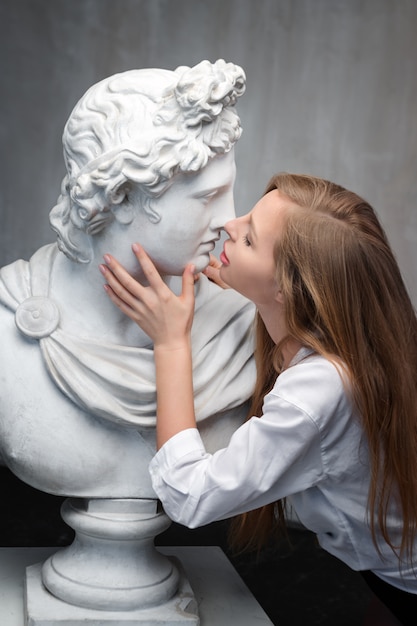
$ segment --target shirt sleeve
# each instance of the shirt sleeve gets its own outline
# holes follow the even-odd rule
[[[309,488],[319,482],[323,474],[321,451],[321,433],[316,417],[317,408],[313,401],[312,412],[309,411],[308,393],[302,396],[302,401],[298,404],[293,401],[293,389],[305,388],[306,381],[316,398],[318,391],[308,373],[299,380],[294,372],[290,377],[289,392],[286,397],[285,383],[278,386],[265,398],[262,418],[253,417],[239,428],[233,435],[228,446],[212,454],[207,453],[197,429],[190,429],[180,432],[165,443],[152,460],[149,466],[153,487],[171,520],[192,528],[248,511]]]

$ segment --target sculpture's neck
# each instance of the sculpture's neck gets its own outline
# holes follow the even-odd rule
[[[111,302],[103,287],[104,280],[98,268],[99,262],[92,262],[88,264],[79,264],[69,260],[64,254],[58,254],[52,269],[49,293],[50,297],[58,304],[60,310],[62,327],[67,332],[106,342],[140,347],[144,347],[152,345],[150,338],[133,322]],[[181,293],[181,277],[165,277],[165,281],[175,293]]]

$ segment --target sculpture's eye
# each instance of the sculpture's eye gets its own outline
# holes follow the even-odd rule
[[[213,198],[218,194],[218,190],[216,189],[197,196],[196,197],[202,205],[208,205]]]

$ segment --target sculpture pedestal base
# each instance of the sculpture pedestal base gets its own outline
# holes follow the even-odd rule
[[[168,602],[178,592],[179,574],[173,562],[155,549],[154,538],[170,526],[171,522],[162,511],[157,512],[157,500],[123,499],[87,499],[67,498],[61,508],[62,515],[67,524],[75,530],[75,537],[72,544],[59,550],[44,563],[42,569],[42,583],[51,594],[66,603],[92,610],[122,612],[159,606]]]
[[[43,585],[41,573],[41,564],[33,565],[26,570],[26,626],[78,626],[82,625],[90,626],[198,626],[200,622],[198,615],[198,609],[194,594],[181,568],[181,564],[177,561],[176,566],[180,573],[178,592],[168,602],[154,607],[125,611],[106,611],[88,609],[71,605],[53,596]]]
[[[222,551],[219,547],[182,546],[184,547],[159,547],[159,551],[170,558],[174,557],[180,561],[192,586],[198,604],[201,626],[272,626],[272,622],[268,617]],[[0,548],[0,626],[29,626],[24,614],[24,594],[23,585],[26,569],[33,564],[41,563],[55,552],[57,548]],[[95,622],[88,622],[83,617],[78,626],[92,626]],[[58,614],[55,618],[55,624],[60,626]],[[170,625],[168,620],[164,626]],[[84,609],[86,615],[88,611]]]

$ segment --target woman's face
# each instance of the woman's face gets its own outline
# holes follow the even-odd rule
[[[221,278],[230,286],[254,302],[258,307],[267,306],[274,303],[277,296],[278,288],[275,277],[276,264],[274,260],[274,247],[276,242],[283,230],[284,216],[288,208],[292,204],[290,200],[275,189],[263,196],[249,213],[230,222],[225,225],[225,230],[229,237],[224,244],[224,249],[220,257],[222,264],[220,271]]]
[[[236,170],[233,149],[228,153],[211,159],[206,167],[195,174],[180,174],[176,176],[172,185],[158,198],[152,200],[152,208],[160,215],[160,220],[153,224],[143,210],[136,209],[134,220],[124,230],[125,253],[128,252],[123,259],[121,254],[113,252],[129,272],[137,273],[137,263],[131,251],[131,243],[138,242],[143,246],[152,259],[162,275],[181,275],[186,265],[193,262],[198,273],[209,264],[209,256],[221,234],[224,224],[235,216],[233,194]],[[118,244],[119,251],[121,247],[119,239]]]

